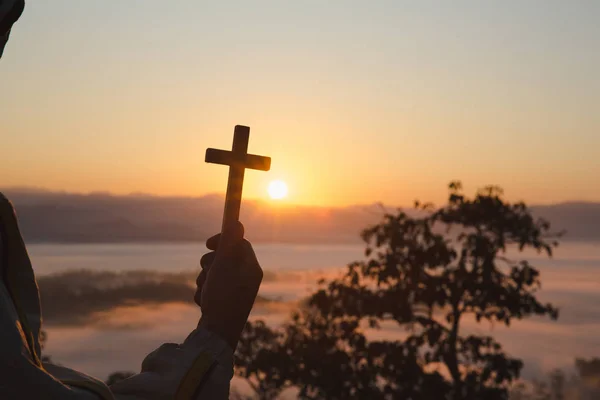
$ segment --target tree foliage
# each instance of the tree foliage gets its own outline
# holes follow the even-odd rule
[[[277,329],[268,328],[263,322],[249,323],[236,358],[237,374],[249,380],[257,392],[266,399],[275,398],[282,387],[293,386],[299,389],[300,398],[439,399],[506,399],[510,383],[518,377],[523,364],[521,360],[509,356],[492,337],[472,334],[464,327],[465,323],[502,323],[508,325],[514,320],[536,315],[557,319],[558,311],[553,305],[541,303],[536,296],[541,284],[539,271],[526,260],[511,258],[528,248],[550,256],[560,234],[551,234],[549,221],[535,218],[525,204],[506,202],[500,188],[491,186],[479,191],[471,198],[464,196],[459,182],[450,183],[448,203],[437,210],[430,204],[416,203],[417,215],[401,211],[386,214],[381,222],[364,230],[361,235],[366,245],[364,260],[351,263],[341,278],[325,282],[308,300],[307,307],[295,313],[292,319]],[[380,338],[378,333],[383,325],[395,327],[396,335],[393,339]]]

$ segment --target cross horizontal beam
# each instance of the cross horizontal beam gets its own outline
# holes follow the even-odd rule
[[[231,167],[244,168],[265,171],[270,170],[271,159],[270,157],[266,157],[250,154],[241,154],[223,150],[211,148],[206,149],[205,162],[231,166]]]

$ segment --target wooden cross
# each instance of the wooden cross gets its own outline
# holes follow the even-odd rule
[[[250,127],[235,125],[234,136],[232,150],[228,151],[210,148],[206,149],[205,162],[230,166],[222,226],[222,233],[225,233],[234,224],[239,220],[244,176],[246,168],[265,171],[270,170],[271,158],[246,153],[248,149]]]

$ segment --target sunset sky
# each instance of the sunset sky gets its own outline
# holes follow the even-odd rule
[[[250,152],[273,157],[271,172],[248,171],[244,194],[249,198],[266,198],[268,182],[279,178],[289,185],[288,203],[332,206],[381,201],[390,204],[406,204],[415,199],[442,201],[448,181],[461,178],[468,190],[491,182],[505,187],[508,196],[542,204],[578,199],[600,202],[600,2],[593,1],[424,1],[158,1],[29,0],[0,62],[0,187],[24,186],[76,192],[107,191],[120,194],[139,192],[162,195],[199,195],[225,191],[227,168],[203,163],[205,147],[230,148],[234,124],[251,126]]]

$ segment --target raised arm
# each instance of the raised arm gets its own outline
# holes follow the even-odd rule
[[[135,396],[140,399],[174,398],[175,400],[206,399],[224,400],[229,398],[230,381],[233,376],[233,353],[257,295],[263,274],[250,243],[243,238],[243,225],[239,224],[228,238],[229,242],[222,242],[220,234],[207,240],[207,246],[212,252],[206,254],[201,261],[203,269],[197,280],[198,288],[195,299],[202,309],[202,316],[197,328],[187,338],[182,344],[165,344],[147,356],[142,365],[141,373],[111,386],[112,391],[119,400],[122,395]]]

